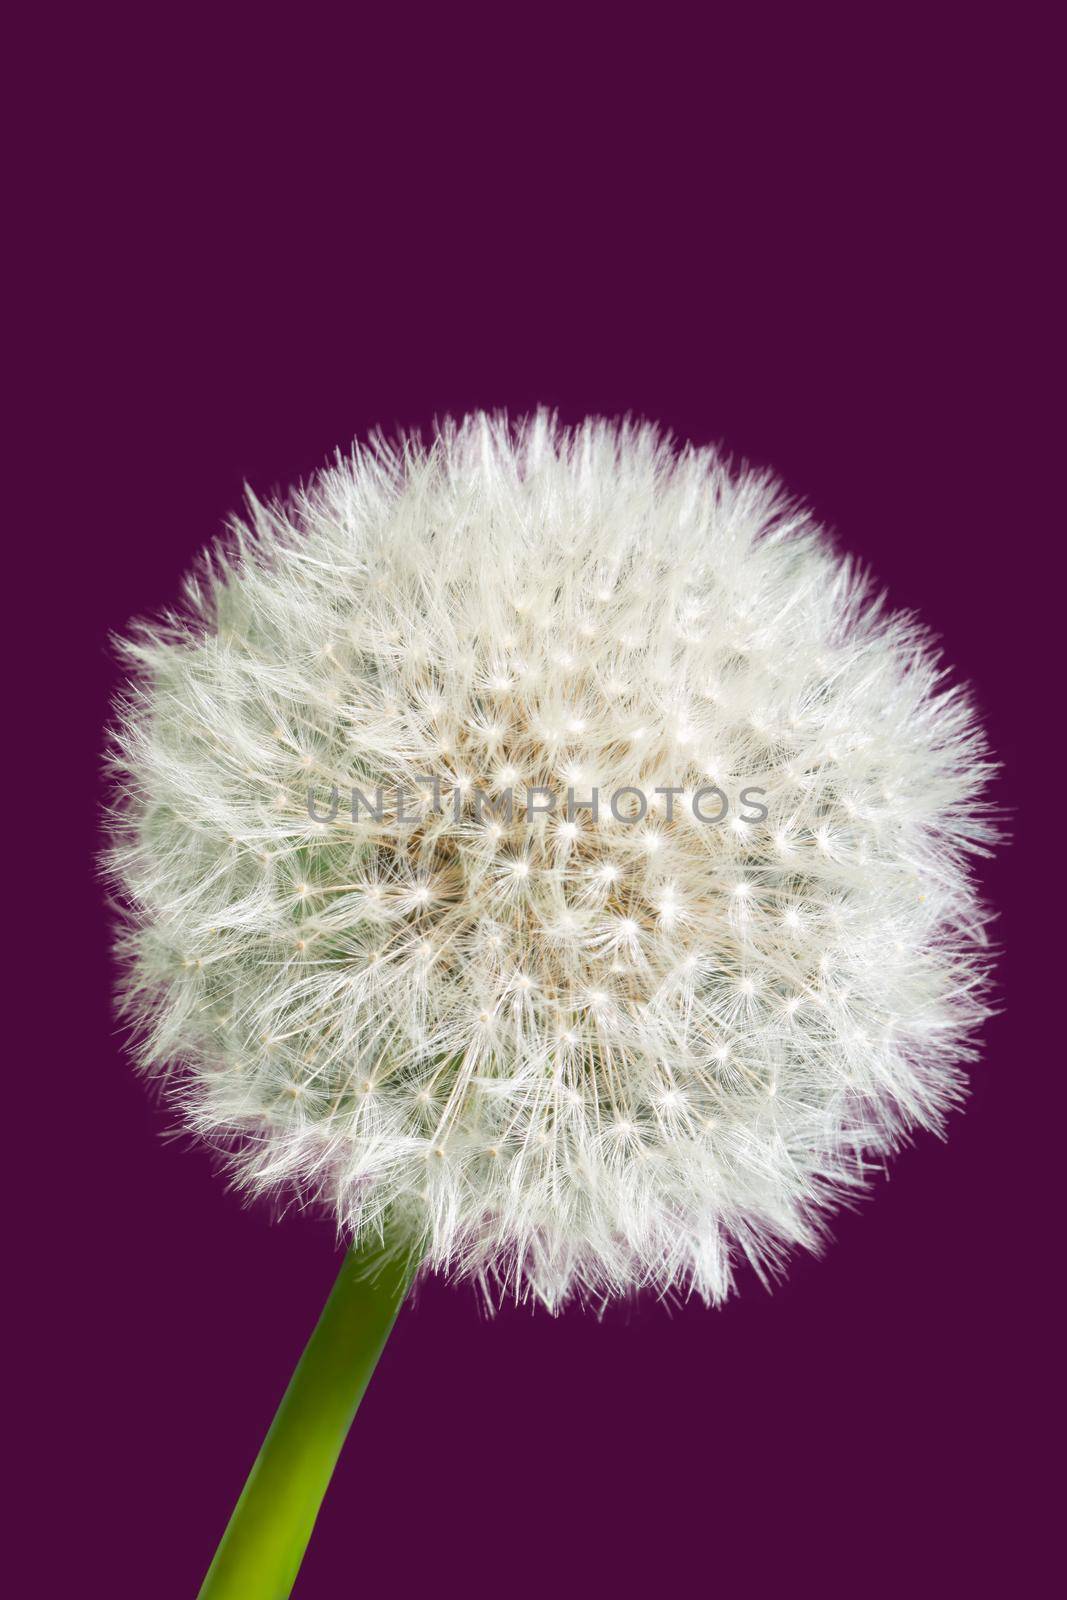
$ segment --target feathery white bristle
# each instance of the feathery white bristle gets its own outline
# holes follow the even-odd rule
[[[401,1227],[432,1263],[557,1308],[573,1292],[599,1299],[645,1285],[723,1298],[737,1248],[764,1270],[791,1244],[817,1244],[820,1212],[911,1126],[935,1127],[954,1100],[983,1004],[984,926],[966,860],[994,839],[980,793],[990,770],[980,730],[913,619],[888,615],[767,475],[733,474],[711,451],[676,451],[653,427],[592,421],[570,432],[542,413],[518,428],[480,414],[442,428],[432,443],[360,446],[284,505],[258,505],[188,592],[192,615],[140,630],[125,649],[137,675],[116,731],[114,762],[125,790],[110,865],[128,906],[126,1002],[150,1069],[170,1070],[192,1127],[229,1148],[252,1189],[292,1183],[331,1202],[350,1238]],[[650,798],[640,823],[607,803],[623,788]],[[333,785],[342,798],[333,822],[312,820],[308,788],[324,813]]]

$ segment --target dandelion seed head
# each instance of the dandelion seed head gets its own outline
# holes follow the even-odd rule
[[[983,1008],[983,917],[967,862],[995,838],[981,795],[990,764],[967,697],[949,689],[921,628],[872,604],[865,583],[766,475],[732,472],[711,450],[678,451],[652,426],[591,421],[569,431],[542,412],[518,427],[480,414],[443,427],[432,443],[358,446],[282,504],[256,502],[189,587],[181,616],[137,630],[125,647],[132,681],[114,732],[112,762],[122,792],[108,865],[126,905],[124,1002],[146,1069],[165,1075],[191,1128],[226,1148],[249,1191],[289,1184],[332,1202],[349,1237],[373,1236],[387,1219],[415,1239],[432,1267],[559,1308],[572,1296],[598,1301],[645,1286],[723,1300],[740,1256],[772,1270],[786,1247],[818,1244],[824,1212],[914,1127],[937,1128],[957,1099]],[[499,803],[510,784],[559,784],[577,803],[527,820],[520,788],[511,815]],[[721,826],[695,820],[695,798],[711,782],[735,799]],[[385,796],[383,817],[347,818],[350,789]],[[327,826],[307,810],[309,787],[346,796]],[[627,787],[650,797],[647,812],[610,809],[607,796]],[[758,787],[766,820],[737,817],[736,792]],[[411,796],[403,827],[391,825],[400,788]]]

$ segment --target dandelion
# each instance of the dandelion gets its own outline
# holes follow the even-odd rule
[[[543,412],[519,427],[480,414],[442,427],[432,441],[358,446],[282,504],[256,502],[187,586],[185,608],[125,644],[132,680],[114,734],[113,764],[123,788],[109,864],[125,904],[123,1000],[145,1069],[165,1078],[188,1126],[224,1150],[249,1192],[289,1186],[330,1203],[352,1249],[337,1316],[360,1324],[364,1381],[415,1265],[477,1280],[491,1304],[504,1294],[557,1308],[643,1289],[722,1301],[741,1259],[772,1275],[791,1246],[818,1247],[828,1209],[912,1128],[937,1128],[957,1100],[984,1006],[985,924],[968,863],[995,840],[982,793],[991,765],[971,708],[913,617],[887,613],[857,570],[765,473],[734,472],[710,450],[677,449],[651,426],[590,421],[570,431]],[[503,782],[572,794],[569,812],[499,803]],[[324,796],[355,790],[386,805],[327,819]],[[601,792],[659,796],[650,809],[594,805],[589,773]],[[741,818],[720,812],[731,782],[761,802]],[[368,1282],[358,1263],[377,1251],[380,1276]],[[420,796],[397,822],[392,795]]]

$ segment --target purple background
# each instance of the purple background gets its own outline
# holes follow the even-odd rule
[[[28,165],[41,161],[28,224],[41,307],[24,405],[51,456],[26,533],[31,554],[54,524],[62,552],[44,574],[66,611],[54,637],[16,596],[49,715],[74,699],[58,792],[74,861],[61,889],[71,910],[29,973],[43,1022],[23,1058],[48,1086],[52,1179],[39,1206],[39,1141],[17,1156],[9,1187],[47,1227],[31,1252],[34,1304],[62,1282],[61,1312],[28,1319],[60,1410],[32,1479],[40,1520],[26,1531],[32,1593],[192,1596],[337,1265],[329,1221],[241,1208],[200,1150],[184,1148],[125,1063],[110,1016],[106,915],[85,863],[97,830],[99,730],[115,680],[106,634],[173,597],[186,565],[251,485],[282,488],[372,425],[427,425],[440,411],[556,404],[565,419],[631,410],[778,470],[904,605],[918,607],[974,689],[1007,770],[997,797],[1015,808],[1039,668],[1031,653],[1051,520],[1027,509],[1027,485],[1045,449],[1045,213],[1052,195],[1041,71],[1050,49],[1023,9],[979,25],[972,10],[754,14],[747,28],[714,16],[697,31],[657,6],[628,24],[614,7],[584,29],[540,6],[430,23],[413,11],[387,24],[312,17],[150,21],[141,9],[64,25],[45,48]],[[1051,1387],[1044,1288],[1043,1105],[1058,1069],[1045,1022],[1022,993],[1048,865],[1019,838],[986,873],[1003,943],[999,1004],[967,1113],[902,1155],[858,1212],[841,1217],[825,1260],[800,1259],[772,1297],[752,1282],[721,1312],[641,1304],[595,1319],[510,1311],[488,1322],[470,1290],[431,1282],[397,1326],[331,1490],[295,1593],[301,1598],[396,1592],[823,1594],[1045,1592],[1049,1584],[1044,1452]],[[41,1441],[39,1384],[12,1388]]]

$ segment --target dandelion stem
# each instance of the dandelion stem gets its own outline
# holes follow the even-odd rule
[[[320,1317],[288,1385],[200,1591],[198,1600],[282,1600],[289,1596],[344,1441],[412,1279],[416,1264],[406,1257],[382,1258],[348,1252]]]

